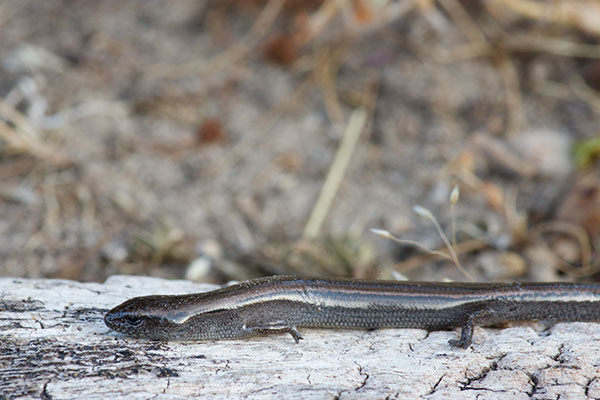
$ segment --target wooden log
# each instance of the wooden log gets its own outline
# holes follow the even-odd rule
[[[0,398],[91,399],[124,398],[136,399],[163,398],[348,398],[502,399],[507,398],[600,398],[600,325],[592,323],[563,323],[547,328],[540,324],[528,323],[503,329],[476,328],[473,346],[466,350],[450,347],[447,340],[457,337],[458,331],[429,332],[420,329],[350,330],[300,330],[305,339],[296,345],[288,334],[241,340],[178,343],[146,341],[127,337],[109,330],[101,319],[106,311],[130,297],[151,294],[179,294],[215,289],[213,285],[131,276],[113,276],[103,284],[56,280],[0,279]]]

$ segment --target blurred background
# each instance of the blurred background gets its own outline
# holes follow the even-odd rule
[[[369,278],[393,278],[399,273],[412,279],[493,280],[567,280],[600,278],[600,2],[596,0],[232,0],[126,1],[7,0],[0,2],[0,276],[62,278],[98,282],[113,274],[138,274],[216,282],[276,274],[330,275]],[[435,224],[440,226],[466,273],[453,260]],[[371,228],[387,231],[401,240],[390,240],[369,232]]]

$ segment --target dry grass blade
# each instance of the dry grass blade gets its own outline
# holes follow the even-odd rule
[[[452,260],[452,257],[448,254],[438,250],[434,250],[430,249],[421,243],[413,240],[401,239],[394,236],[386,230],[374,229],[370,229],[371,232],[379,236],[384,238],[389,239],[397,243],[402,244],[413,246],[422,250],[429,254],[438,256],[438,257],[449,260]]]
[[[580,43],[566,40],[540,36],[536,34],[515,34],[500,41],[500,45],[506,50],[515,52],[522,51],[532,52],[532,51],[548,53],[568,57],[574,57],[595,59],[600,58],[600,46],[591,44]]]
[[[361,133],[366,123],[368,115],[367,111],[362,108],[354,110],[351,116],[337,152],[331,165],[320,194],[308,220],[304,230],[304,236],[308,238],[313,238],[317,235],[341,183],[344,175]]]
[[[433,252],[429,254],[420,254],[412,257],[393,266],[393,269],[405,273],[419,267],[428,262],[439,259],[438,252],[446,255],[445,258],[451,258],[446,247],[431,251]],[[470,239],[463,242],[459,242],[454,248],[455,253],[457,256],[463,254],[484,249],[490,245],[485,240],[479,239]]]
[[[64,167],[72,162],[69,157],[62,154],[58,150],[47,144],[43,143],[39,133],[31,126],[25,116],[4,101],[0,99],[0,138],[5,141],[9,151],[28,154],[51,163],[59,167]]]
[[[343,113],[338,98],[336,86],[336,79],[338,71],[340,67],[339,58],[339,51],[328,51],[328,49],[323,49],[317,52],[317,65],[313,72],[321,90],[324,102],[326,112],[330,121],[336,123],[342,122],[343,118]]]
[[[416,213],[425,218],[431,221],[434,225],[439,234],[447,248],[454,263],[461,272],[471,281],[475,281],[474,277],[462,266],[452,245],[443,231],[436,218],[430,211],[425,208],[418,205],[412,208]]]
[[[600,97],[596,91],[588,86],[582,78],[573,76],[568,84],[565,84],[560,82],[547,80],[538,82],[535,85],[535,89],[541,94],[563,100],[570,100],[576,98],[586,103],[598,114],[600,114]]]
[[[194,75],[198,75],[219,70],[230,65],[234,65],[252,50],[272,25],[279,14],[286,0],[270,0],[261,12],[248,32],[240,42],[235,44],[225,51],[217,56],[209,60],[196,60],[186,63],[178,65],[168,64],[158,64],[148,67],[146,71],[146,78],[153,80],[156,79],[179,79]]]
[[[518,72],[511,58],[507,55],[502,55],[499,60],[498,70],[503,80],[506,93],[506,102],[508,121],[507,132],[510,134],[520,131],[524,121],[523,112],[522,96],[521,92]]]
[[[456,220],[455,205],[457,204],[460,195],[459,186],[455,185],[451,191],[449,198],[450,207],[451,211],[452,231],[452,246],[456,248]]]
[[[439,2],[442,7],[450,14],[459,29],[461,29],[463,33],[468,39],[471,44],[487,44],[487,40],[478,25],[473,20],[458,0],[444,0]]]
[[[550,221],[552,222],[543,223],[532,229],[531,236],[534,237],[541,235],[548,232],[553,232],[565,234],[572,236],[578,240],[581,251],[581,258],[582,268],[576,268],[565,265],[561,266],[561,269],[565,272],[575,277],[585,277],[597,273],[600,268],[600,263],[592,264],[591,259],[592,250],[591,246],[590,239],[584,228],[578,225],[563,221]]]
[[[326,0],[321,6],[310,18],[303,31],[298,37],[300,43],[306,44],[321,37],[323,32],[340,13],[346,16],[352,15],[350,22],[341,33],[334,38],[328,41],[334,43],[348,36],[363,35],[377,31],[398,20],[417,7],[418,0],[397,0],[383,5],[374,3],[372,7],[367,6],[365,12],[370,16],[363,20],[357,17],[357,8],[358,2],[342,0]],[[354,12],[345,12],[354,8]]]
[[[600,34],[600,3],[595,0],[562,0],[544,1],[522,0],[488,0],[489,6],[509,9],[526,17],[542,21],[547,21],[564,25],[580,29],[592,34]]]

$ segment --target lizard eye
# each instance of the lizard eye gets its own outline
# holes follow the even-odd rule
[[[142,317],[132,316],[128,316],[124,318],[127,324],[133,327],[136,327],[142,324],[143,320],[143,318]]]

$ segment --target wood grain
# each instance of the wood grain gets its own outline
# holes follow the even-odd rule
[[[130,276],[114,276],[104,284],[57,280],[0,279],[0,398],[76,398],[99,399],[126,397],[131,399],[164,398],[369,398],[488,399],[521,398],[600,398],[600,325],[591,323],[561,323],[547,329],[541,324],[530,323],[503,329],[476,329],[474,344],[469,350],[452,349],[446,341],[457,336],[457,331],[428,332],[416,329],[393,329],[370,331],[302,330],[305,339],[296,345],[289,335],[262,337],[249,340],[185,343],[164,343],[132,339],[110,331],[101,320],[106,311],[130,297],[149,294],[178,294],[214,289],[212,285]]]

